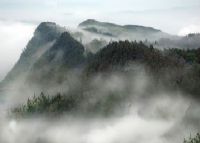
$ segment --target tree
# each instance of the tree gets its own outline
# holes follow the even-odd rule
[[[200,134],[198,132],[197,135],[194,137],[189,136],[191,137],[187,140],[185,138],[183,143],[200,143]]]

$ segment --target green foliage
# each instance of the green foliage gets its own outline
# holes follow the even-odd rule
[[[62,95],[59,93],[54,96],[50,97],[49,95],[46,95],[42,92],[39,97],[34,96],[32,99],[28,99],[26,104],[19,107],[13,109],[12,112],[16,115],[21,115],[36,114],[47,113],[45,114],[52,113],[60,113],[67,112],[73,110],[77,107],[79,103],[82,98],[80,96],[76,96],[72,94],[70,95]]]
[[[162,70],[162,68],[172,68],[181,66],[181,58],[177,57],[176,56],[175,54],[171,55],[166,55],[161,51],[157,49],[153,48],[152,44],[150,47],[146,46],[143,42],[137,43],[138,42],[121,41],[119,42],[113,42],[111,43],[101,50],[96,54],[94,56],[91,60],[86,69],[86,72],[90,74],[98,72],[102,72],[111,70],[122,69],[122,67],[126,66],[130,63],[133,62],[137,62],[146,66],[150,68],[153,72]]]
[[[180,58],[183,58],[186,62],[191,63],[198,63],[200,62],[200,58],[199,53],[200,55],[200,49],[186,49],[188,50],[182,49],[184,50],[180,49],[174,49],[176,48],[167,50],[168,52],[175,55]]]
[[[136,59],[142,59],[142,58],[144,55],[145,48],[147,51],[148,49],[149,48],[142,43],[139,43],[139,44],[135,42],[123,41],[125,42],[119,41],[121,42],[115,42],[111,43],[104,48],[95,55],[93,59],[92,58],[86,70],[89,73],[101,72],[110,70],[116,67],[121,66],[125,66],[130,61],[132,61]]]
[[[124,99],[125,101],[124,96],[119,96],[118,94],[114,93],[109,93],[103,97],[101,97],[98,99],[92,95],[83,94],[84,92],[79,91],[78,94],[71,93],[65,94],[61,94],[59,93],[53,96],[46,95],[42,92],[39,97],[34,96],[32,99],[28,99],[25,105],[20,106],[13,109],[12,113],[17,116],[25,116],[41,114],[49,115],[54,114],[72,113],[72,111],[76,111],[75,113],[79,114],[77,113],[88,115],[93,115],[97,114],[107,116],[111,115],[111,113],[113,113],[115,108],[120,105],[120,104]],[[96,102],[91,102],[88,100],[93,100]]]
[[[138,42],[120,41],[118,42],[113,42],[108,45],[97,53],[93,55],[93,56],[89,61],[85,69],[85,73],[89,76],[94,75],[99,73],[120,72],[124,73],[124,68],[132,64],[130,63],[137,63],[144,66],[147,73],[153,76],[157,84],[162,84],[167,88],[184,91],[192,96],[199,97],[200,89],[199,90],[200,82],[200,49],[185,50],[177,49],[166,49],[163,51],[156,49],[150,44],[150,47],[146,46],[143,42]]]
[[[191,137],[187,140],[185,138],[183,143],[200,143],[200,134],[198,132],[197,135],[194,137],[189,136]]]

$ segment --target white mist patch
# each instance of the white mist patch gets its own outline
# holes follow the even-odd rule
[[[25,47],[27,43],[27,42],[32,36],[36,25],[19,22],[1,21],[0,22],[0,41],[1,39],[0,46],[0,54],[1,52],[0,61],[0,65],[1,69],[0,74],[0,80],[2,80],[6,74],[12,67],[19,57],[22,51]]]
[[[7,143],[14,143],[18,142],[23,143],[64,143],[68,142],[77,143],[128,143],[136,142],[141,143],[169,143],[168,139],[163,136],[181,119],[185,112],[188,106],[188,102],[178,97],[176,98],[168,96],[168,97],[157,98],[153,98],[148,100],[149,103],[145,104],[145,99],[141,105],[142,101],[134,101],[139,104],[133,104],[127,112],[127,113],[120,116],[108,118],[90,118],[76,117],[68,115],[55,119],[50,120],[49,118],[36,118],[19,120],[5,118],[0,121],[0,142]],[[161,118],[158,116],[163,109],[167,110],[166,112],[170,113],[165,115],[172,118]],[[141,109],[146,113],[148,112],[153,114],[153,118],[146,117],[140,114]],[[180,140],[184,138],[182,134],[177,134],[177,138]],[[168,108],[170,109],[166,108],[167,105],[172,105]]]
[[[191,33],[200,33],[200,24],[196,25],[197,24],[193,24],[189,25],[183,28],[179,31],[178,35],[183,36],[187,35]]]
[[[101,128],[94,128],[96,129],[90,131],[87,137],[87,142],[92,143],[113,143],[118,142],[122,143],[141,142],[145,143],[150,142],[150,143],[163,142],[161,138],[162,134],[173,125],[169,122],[156,120],[146,120],[136,115],[135,116],[131,115],[129,115],[119,119],[115,122],[114,123]]]
[[[190,105],[190,100],[183,98],[184,96],[179,92],[161,91],[161,89],[156,89],[156,92],[149,92],[154,89],[149,90],[149,86],[154,83],[148,75],[142,70],[143,66],[135,66],[133,71],[126,76],[122,75],[118,73],[114,73],[108,76],[99,75],[92,79],[90,83],[92,87],[91,94],[87,100],[87,102],[96,103],[105,99],[106,101],[108,94],[112,92],[121,97],[120,100],[123,100],[125,106],[121,106],[120,103],[115,106],[110,106],[107,108],[115,108],[116,113],[110,113],[110,116],[96,115],[87,117],[87,113],[79,114],[74,116],[69,113],[64,116],[49,118],[51,117],[34,117],[27,119],[12,119],[4,117],[5,116],[0,117],[0,143],[69,143],[135,143],[173,143],[182,142],[185,136],[185,134],[179,132],[175,134],[175,138],[167,137],[166,136],[174,126],[179,125]],[[70,79],[68,82],[74,86],[72,87],[78,87],[77,81],[78,81],[77,77],[70,75]],[[15,100],[5,100],[10,104],[17,101],[17,98],[20,97],[18,100],[27,97],[16,96]],[[183,132],[190,132],[191,129],[183,128]],[[63,88],[67,88],[66,84]],[[107,104],[99,105],[97,106],[102,106]],[[89,106],[89,108],[93,108],[93,106]],[[27,96],[24,93],[22,95]],[[82,108],[81,111],[85,111]]]

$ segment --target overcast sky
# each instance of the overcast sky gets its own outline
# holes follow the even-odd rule
[[[191,26],[191,25],[196,26],[200,25],[200,0],[0,0],[0,18],[5,20],[16,20],[26,22],[33,22],[37,24],[42,21],[54,21],[58,23],[63,24],[67,26],[76,26],[80,22],[86,19],[90,18],[105,21],[115,22],[121,24],[135,24],[151,26],[158,28],[169,33],[178,34],[183,28]]]
[[[0,81],[14,64],[19,57],[21,52],[31,37],[36,26],[43,21],[52,21],[65,26],[75,27],[84,20],[89,19],[96,19],[96,20],[112,22],[119,24],[134,24],[147,26],[151,26],[169,33],[174,34],[184,35],[191,32],[200,32],[200,0],[0,0],[0,68]]]

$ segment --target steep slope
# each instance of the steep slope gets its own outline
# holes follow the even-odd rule
[[[113,38],[124,40],[124,39],[133,40],[147,40],[145,39],[152,40],[157,40],[161,38],[168,38],[172,36],[159,30],[151,27],[147,27],[135,25],[125,25],[123,26],[111,23],[104,22],[100,22],[92,19],[89,19],[85,21],[81,23],[80,23],[78,27],[88,32],[101,35],[108,37]]]
[[[84,48],[79,42],[72,38],[70,34],[64,31],[52,47],[45,52],[33,66],[30,73],[28,78],[31,83],[41,84],[41,86],[45,85],[45,86],[49,84],[50,83],[62,83],[65,79],[66,74],[69,70],[80,69],[80,68],[84,62],[85,58],[84,57]]]
[[[7,84],[12,83],[16,80],[21,80],[25,78],[26,76],[26,75],[35,62],[40,58],[40,56],[50,48],[58,37],[60,36],[63,31],[65,31],[65,28],[59,26],[54,23],[50,22],[44,22],[40,24],[35,31],[34,34],[33,38],[30,40],[27,46],[21,55],[20,58],[13,68],[8,74],[4,80],[3,83],[3,85]]]
[[[57,65],[62,64],[69,67],[73,67],[76,66],[82,62],[82,59],[80,58],[83,58],[84,47],[77,41],[73,39],[69,33],[65,32],[61,34],[61,35],[52,47],[46,52],[45,52],[35,65],[34,64],[35,68],[40,68],[45,64]]]

